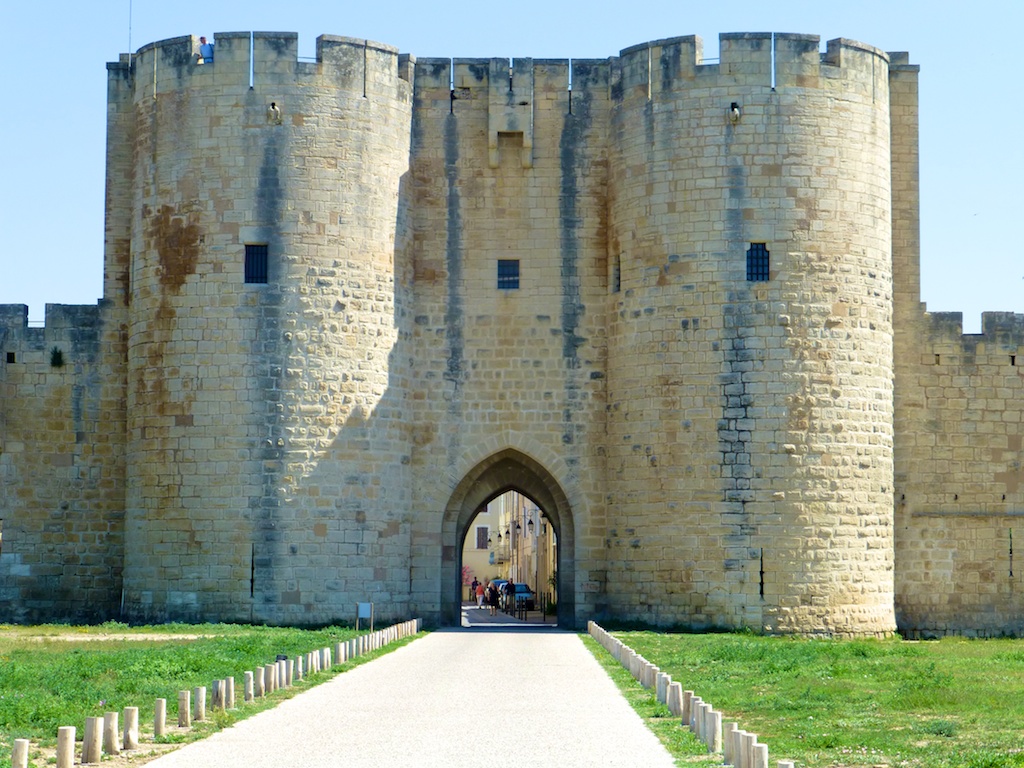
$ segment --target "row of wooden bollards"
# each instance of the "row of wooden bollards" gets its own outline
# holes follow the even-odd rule
[[[306,676],[320,672],[401,639],[417,634],[422,629],[422,619],[414,619],[336,644],[333,649],[326,647],[292,659],[280,655],[274,662],[244,673],[244,702],[249,703],[278,689],[289,687]],[[81,764],[98,764],[102,755],[118,755],[123,750],[139,749],[139,707],[125,707],[123,714],[123,730],[119,728],[119,712],[108,712],[102,717],[87,717],[82,738]],[[184,690],[178,693],[178,726],[183,729],[207,718],[207,688],[201,685],[192,691]],[[76,726],[58,727],[56,763],[57,768],[72,768],[75,764]],[[210,703],[213,710],[235,709],[235,678],[229,677],[212,682]],[[30,739],[14,739],[11,768],[28,768]],[[155,700],[153,726],[154,739],[166,735],[166,699]]]
[[[707,746],[709,752],[723,754],[723,764],[737,768],[769,768],[768,746],[758,742],[756,735],[739,729],[737,722],[723,722],[722,715],[690,690],[683,690],[681,683],[673,682],[671,677],[594,622],[588,624],[588,633],[646,688],[655,690],[658,702],[666,705],[674,716],[681,718],[681,726],[689,728],[694,735]],[[794,762],[779,760],[777,768],[794,768]]]

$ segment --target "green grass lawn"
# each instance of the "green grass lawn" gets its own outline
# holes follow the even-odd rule
[[[177,692],[206,685],[208,707],[212,680],[234,676],[237,712],[219,713],[185,740],[199,737],[236,721],[348,668],[403,644],[403,640],[344,664],[293,687],[276,691],[271,701],[259,701],[253,705],[242,705],[244,672],[274,661],[278,653],[292,658],[325,647],[330,647],[364,633],[339,627],[311,630],[233,625],[189,625],[175,624],[134,628],[112,623],[94,627],[49,626],[41,627],[16,627],[0,624],[0,768],[9,768],[14,738],[30,738],[34,744],[54,745],[59,726],[75,725],[80,740],[86,716],[100,716],[109,711],[122,712],[126,706],[139,706],[140,726],[151,728],[153,704],[158,697],[167,699],[167,724],[177,724]],[[168,639],[166,635],[184,635],[200,637]],[[103,634],[116,635],[118,639],[95,639]],[[169,739],[182,739],[179,733]]]
[[[947,639],[935,642],[810,640],[735,634],[673,634],[649,632],[614,632],[618,638],[724,714],[723,720],[737,720],[741,728],[758,734],[759,741],[769,745],[772,766],[779,759],[794,759],[801,768],[817,768],[825,766],[915,768],[1006,768],[1024,766],[1024,640],[983,640]],[[661,736],[670,717],[666,708],[649,705],[641,713]],[[678,738],[676,747],[669,746],[681,766],[695,761],[690,741]],[[618,663],[588,638],[588,644],[607,668]],[[620,685],[636,689],[631,677],[615,676]]]

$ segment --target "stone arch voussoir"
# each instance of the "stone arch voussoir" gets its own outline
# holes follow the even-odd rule
[[[492,437],[467,452],[457,471],[460,475],[451,482],[451,491],[442,522],[441,605],[443,621],[451,625],[458,624],[461,615],[459,586],[457,577],[462,541],[469,524],[480,506],[506,490],[519,490],[543,508],[558,536],[559,597],[558,612],[559,625],[572,627],[575,623],[575,523],[573,509],[580,509],[564,488],[568,470],[563,460],[551,451],[527,437],[506,434]]]

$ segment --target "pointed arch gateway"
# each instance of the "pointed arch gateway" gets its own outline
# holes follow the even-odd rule
[[[461,622],[461,599],[460,578],[462,544],[477,510],[492,499],[507,491],[515,490],[528,497],[543,510],[556,535],[557,603],[558,626],[565,628],[575,628],[575,568],[574,564],[575,538],[573,517],[568,498],[552,474],[533,458],[515,449],[506,449],[487,457],[470,470],[455,488],[446,507],[442,527],[441,595],[440,600],[442,623],[447,626],[458,626]]]

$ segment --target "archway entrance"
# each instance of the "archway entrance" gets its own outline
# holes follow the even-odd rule
[[[481,592],[490,581],[494,581],[501,592],[507,594],[511,583],[517,596],[514,601],[501,600],[502,614],[513,615],[516,621],[553,625],[556,621],[557,591],[557,536],[543,509],[533,500],[515,489],[505,491],[480,508],[470,523],[466,536],[460,547],[461,561],[461,582],[465,587],[465,606],[478,607],[473,588],[478,582]],[[473,611],[462,616],[464,626],[489,625],[495,623],[494,614]]]
[[[441,594],[440,598],[442,622],[449,627],[461,625],[462,597],[462,546],[472,523],[481,507],[508,491],[516,491],[529,499],[543,512],[555,538],[557,621],[561,628],[575,628],[575,568],[574,564],[575,536],[572,512],[566,495],[552,475],[535,460],[517,450],[507,449],[486,458],[470,471],[456,487],[446,507],[442,528]]]

